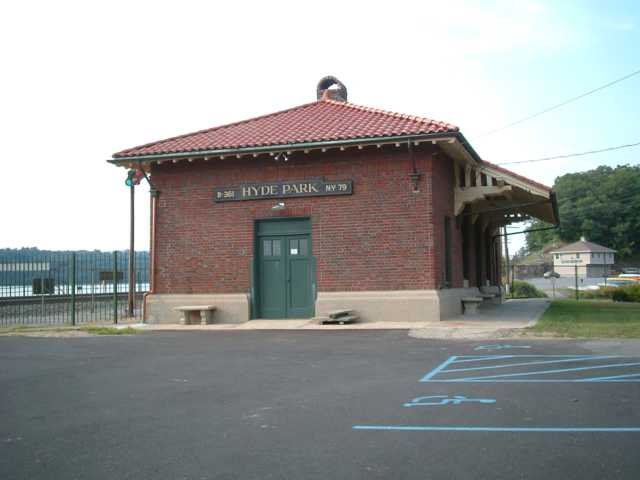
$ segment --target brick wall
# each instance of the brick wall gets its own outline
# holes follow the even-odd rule
[[[467,240],[466,244],[468,259],[468,274],[466,279],[469,281],[469,286],[477,286],[476,265],[477,245],[477,241],[474,234],[475,232],[475,228],[471,220],[471,216],[463,216],[462,219],[466,227],[466,236]]]
[[[312,248],[317,261],[318,291],[346,291],[428,289],[438,288],[443,278],[444,214],[451,216],[452,233],[453,287],[462,287],[461,225],[453,217],[453,173],[449,160],[441,153],[432,157],[434,147],[421,145],[414,150],[418,171],[426,173],[420,180],[419,193],[414,193],[409,175],[412,169],[406,146],[339,150],[293,154],[288,162],[277,162],[269,156],[183,161],[176,164],[166,162],[152,167],[153,180],[160,192],[157,221],[156,268],[156,293],[236,293],[249,291],[255,220],[279,216],[310,217],[312,224]],[[308,179],[312,177],[323,177],[327,180],[353,179],[353,195],[283,199],[287,209],[277,212],[271,210],[276,200],[263,200],[213,203],[213,188],[241,183]]]
[[[460,289],[463,285],[462,231],[462,218],[454,218],[454,178],[453,161],[440,151],[433,159],[428,180],[432,185],[433,197],[433,215],[431,219],[434,227],[434,254],[431,260],[434,264],[434,269],[436,281],[436,288],[440,288],[444,285],[445,273],[445,235],[444,230],[445,216],[450,217],[451,241],[451,252],[452,280],[451,287]]]

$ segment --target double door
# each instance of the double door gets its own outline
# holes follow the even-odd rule
[[[307,318],[312,317],[314,313],[313,276],[311,244],[311,238],[309,234],[292,234],[288,235],[263,235],[258,237],[257,246],[258,252],[258,315],[262,318]]]

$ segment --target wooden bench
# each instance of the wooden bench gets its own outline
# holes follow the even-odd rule
[[[195,324],[200,323],[198,324],[204,325],[213,323],[213,314],[216,309],[216,307],[212,305],[202,305],[200,306],[185,306],[175,307],[174,310],[179,311],[181,314],[180,324],[185,325],[192,324],[191,318],[195,312],[199,313],[198,317],[200,322],[194,322]]]
[[[479,297],[464,297],[461,299],[463,307],[463,315],[476,315],[478,312],[478,307],[483,301],[483,297],[477,296]]]

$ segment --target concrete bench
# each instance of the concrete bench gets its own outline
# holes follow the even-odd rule
[[[461,299],[463,307],[463,315],[476,315],[478,312],[478,307],[483,301],[483,297],[464,297]]]
[[[212,305],[202,305],[200,306],[185,306],[175,307],[174,310],[179,311],[181,314],[180,324],[185,325],[192,324],[191,319],[194,313],[198,312],[199,323],[198,321],[193,323],[204,325],[213,323],[213,314],[216,309],[216,307]]]
[[[500,293],[485,293],[483,292],[479,294],[479,296],[489,303],[498,305],[502,303],[502,297]]]

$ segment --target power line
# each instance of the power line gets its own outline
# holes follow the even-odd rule
[[[604,202],[625,202],[629,200],[636,199],[640,197],[640,193],[635,192],[631,192],[620,196],[611,196],[597,197],[596,200]],[[585,194],[575,194],[568,196],[562,196],[558,195],[558,203],[571,203],[583,198]],[[593,204],[587,205],[582,205],[581,208],[593,208],[600,207],[603,205]],[[595,190],[590,190],[590,194],[596,194]]]
[[[506,165],[527,163],[545,161],[551,160],[568,158],[581,156],[605,152],[634,147],[640,146],[640,141],[635,143],[627,144],[609,147],[602,149],[588,151],[568,154],[524,160],[519,161],[505,162],[497,163],[497,165]]]
[[[483,133],[480,137],[487,136],[511,127],[519,124],[556,109],[592,94],[614,85],[632,77],[640,73],[640,69],[605,84],[559,103],[540,111],[508,124]]]

